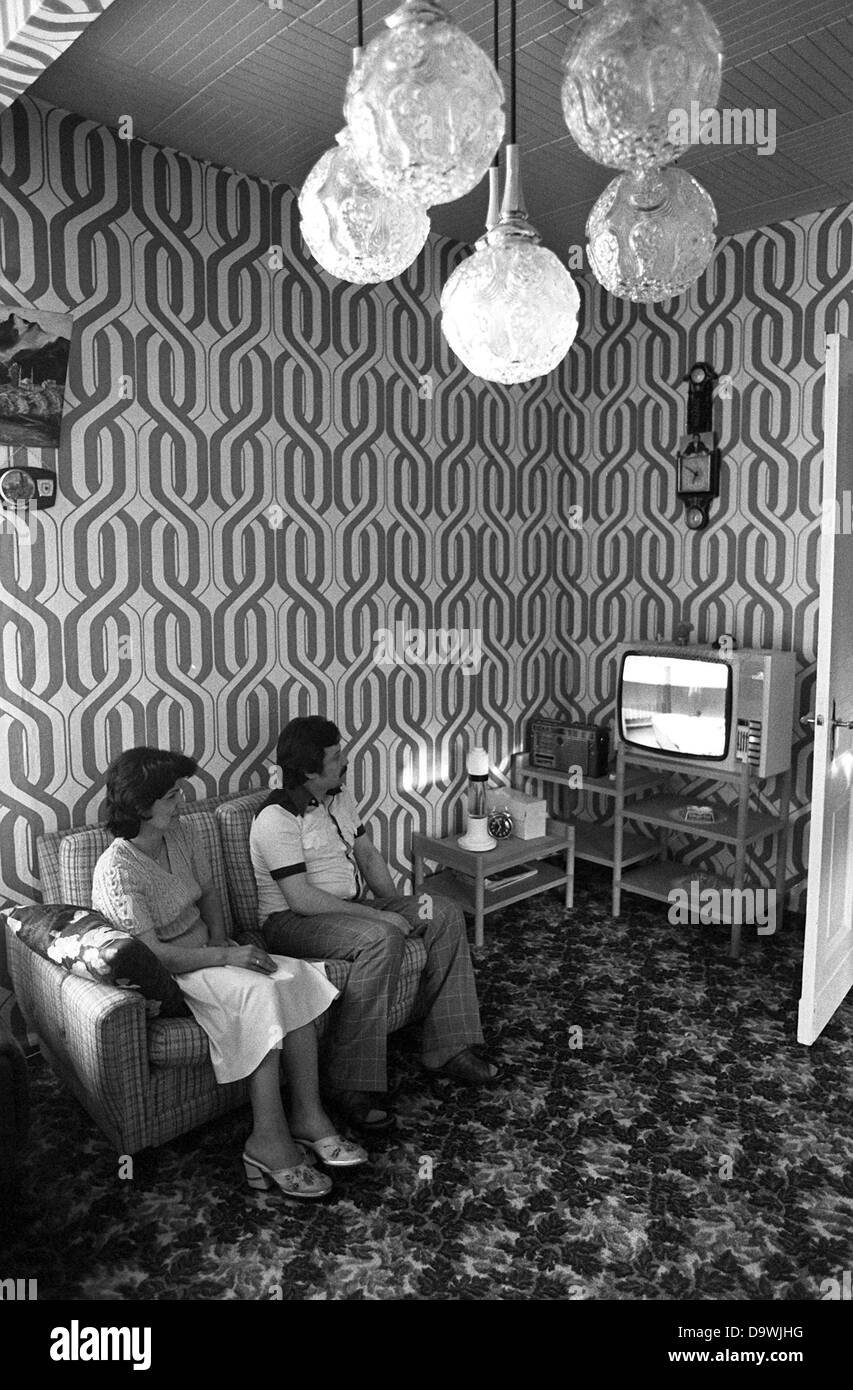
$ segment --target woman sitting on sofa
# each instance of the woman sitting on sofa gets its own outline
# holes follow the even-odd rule
[[[313,1199],[325,1196],[332,1187],[329,1177],[313,1169],[314,1153],[329,1167],[350,1167],[367,1161],[365,1150],[340,1138],[322,1107],[318,1084],[315,1020],[340,992],[327,979],[322,966],[237,944],[226,935],[222,912],[206,857],[188,827],[179,823],[183,793],[179,781],[196,773],[198,764],[184,755],[141,746],[116,758],[107,775],[107,827],[115,837],[95,866],[92,906],[116,925],[146,944],[175,978],[192,1014],[208,1035],[212,1065],[221,1085],[248,1077],[254,1125],[242,1155],[247,1179],[253,1188],[277,1186],[288,1196]],[[291,1102],[290,1128],[283,1112],[279,1086],[279,1056],[284,1060]]]

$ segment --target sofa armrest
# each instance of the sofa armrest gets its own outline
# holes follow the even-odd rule
[[[54,1068],[59,1071],[106,1132],[116,1136],[133,1129],[132,1119],[143,1107],[149,1081],[147,1046],[147,1018],[144,998],[136,994],[67,973],[61,967],[39,957],[9,932],[7,938],[10,971],[17,999],[29,1027],[38,1035],[42,1048]]]

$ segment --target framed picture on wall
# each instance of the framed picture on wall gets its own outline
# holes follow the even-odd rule
[[[0,444],[36,448],[58,448],[64,397],[72,319],[71,315],[32,309],[0,299]]]

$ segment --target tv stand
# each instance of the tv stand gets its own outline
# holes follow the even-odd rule
[[[521,790],[543,796],[548,785],[555,788],[556,817],[575,826],[575,858],[612,868],[614,863],[614,828],[608,819],[612,814],[612,803],[617,794],[616,776],[583,777],[579,786],[576,774],[536,767],[525,757],[520,757],[513,768],[513,782],[519,782]],[[623,836],[622,855],[623,866],[635,865],[656,856],[659,852],[655,843],[644,836],[625,832]],[[662,779],[661,774],[639,770],[626,772],[624,783],[625,798],[640,796],[659,785]],[[590,818],[578,818],[579,799],[583,799]],[[608,804],[598,812],[595,807],[596,799],[604,799]],[[592,798],[592,806],[586,804],[586,798]]]
[[[787,839],[792,770],[782,775],[776,814],[757,806],[759,780],[765,784],[776,779],[758,779],[745,761],[733,772],[720,770],[702,774],[694,761],[630,750],[621,742],[617,745],[612,902],[613,917],[621,915],[621,893],[630,892],[669,903],[674,889],[691,895],[694,906],[707,888],[735,890],[730,898],[718,893],[721,911],[715,911],[707,901],[703,908],[703,923],[730,925],[729,955],[734,959],[740,956],[742,916],[736,905],[749,909],[749,891],[763,886],[746,878],[749,847],[772,836],[775,850],[775,923],[772,915],[766,925],[777,931],[783,923],[786,880]],[[624,849],[629,840],[625,828],[626,820],[663,831],[664,844],[657,843],[658,852],[675,833],[729,847],[735,856],[732,876],[720,876],[666,857],[631,868]],[[718,795],[688,793],[670,782],[673,775],[718,785],[735,785],[737,801],[727,802]],[[629,800],[631,781],[638,774],[655,774],[668,785],[638,801]],[[712,807],[716,819],[710,823],[682,820],[684,808],[698,804]]]

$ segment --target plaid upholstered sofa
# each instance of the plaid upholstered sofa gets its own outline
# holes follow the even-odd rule
[[[7,929],[8,965],[17,1001],[49,1064],[64,1079],[120,1154],[130,1154],[165,1142],[242,1103],[247,1097],[247,1082],[218,1085],[209,1061],[207,1037],[193,1018],[150,1018],[140,995],[73,974],[34,953]],[[185,809],[208,852],[230,934],[241,940],[257,930],[255,885],[248,848],[250,821],[267,792],[258,791],[191,803]],[[48,834],[38,840],[39,864],[43,901],[91,907],[91,884],[95,863],[109,842],[108,832],[98,826]],[[421,941],[408,938],[398,991],[389,1015],[389,1033],[415,1017],[419,982],[426,955]],[[329,961],[328,975],[337,988],[344,989],[349,967],[346,962]],[[327,1027],[333,1008],[318,1021],[321,1032]]]

